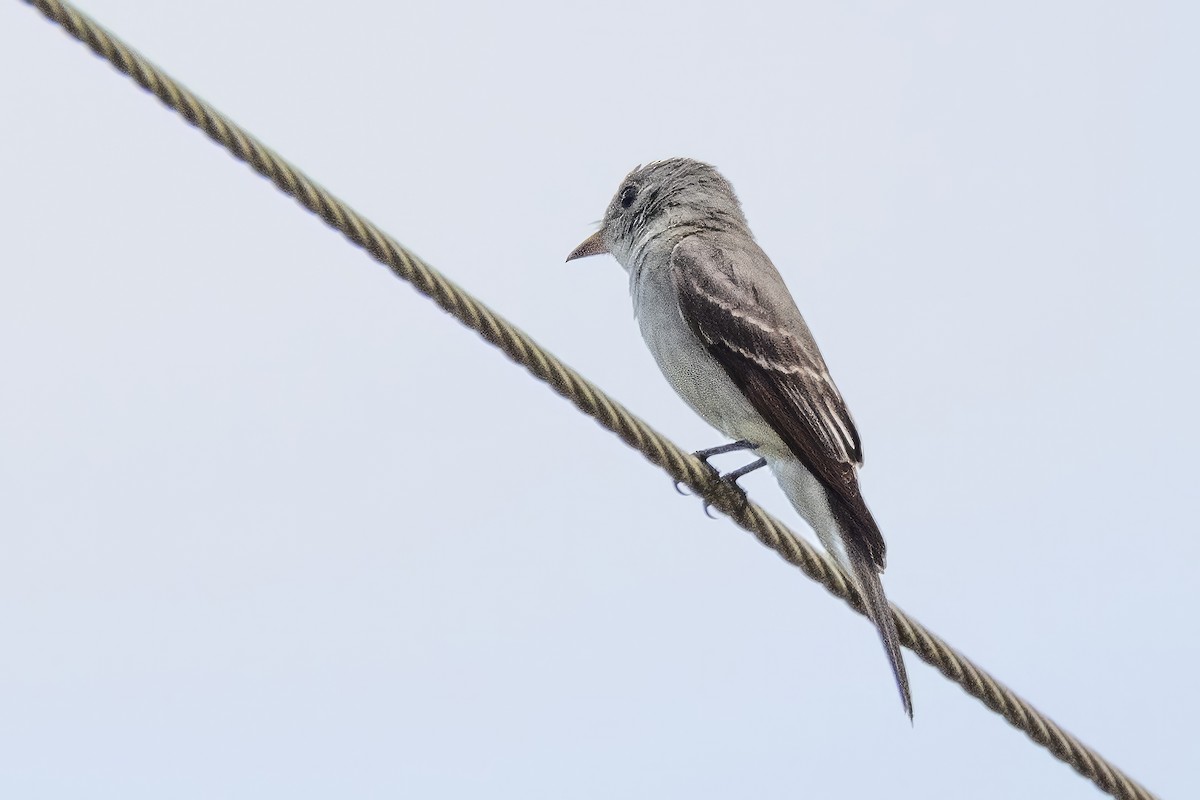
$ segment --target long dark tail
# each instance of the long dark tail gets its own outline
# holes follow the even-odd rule
[[[885,560],[886,546],[877,525],[857,490],[850,494],[839,494],[824,486],[827,508],[813,507],[813,489],[820,485],[799,458],[768,457],[768,462],[782,489],[799,513],[813,528],[826,550],[861,591],[868,615],[875,624],[889,659],[905,710],[911,721],[913,714],[910,690],[902,656],[898,633],[879,577]]]
[[[893,616],[880,579],[880,570],[867,554],[864,547],[852,536],[843,536],[843,545],[855,579],[863,596],[869,616],[875,624],[891,665],[904,708],[911,721],[913,717],[913,710],[910,690],[899,639]]]

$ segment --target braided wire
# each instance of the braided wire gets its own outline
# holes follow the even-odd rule
[[[685,452],[541,347],[524,333],[410,252],[209,105],[184,88],[70,4],[56,0],[24,0],[230,152],[395,273],[569,401],[730,518],[789,563],[863,615],[865,609],[856,588],[813,547],[756,504],[741,497],[720,480],[710,466]],[[927,663],[1109,795],[1124,800],[1153,800],[1154,795],[904,612],[892,606],[900,641]]]

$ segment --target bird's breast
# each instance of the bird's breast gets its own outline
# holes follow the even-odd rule
[[[679,396],[708,423],[733,440],[745,439],[763,445],[782,445],[774,431],[754,408],[719,363],[708,351],[682,316],[668,265],[662,264],[660,268],[649,267],[631,276],[631,291],[635,314],[643,337],[662,373]]]

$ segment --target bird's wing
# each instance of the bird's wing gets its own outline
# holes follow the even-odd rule
[[[828,491],[835,515],[845,520],[844,529],[858,540],[870,561],[881,571],[885,562],[885,545],[881,534],[861,496],[855,468],[862,463],[862,448],[855,425],[802,316],[774,265],[752,239],[703,233],[685,238],[673,250],[670,267],[683,319],[734,382],[794,454]]]
[[[856,428],[800,313],[774,265],[752,239],[701,233],[684,239],[673,250],[670,266],[682,317],[754,407],[772,427],[795,456],[825,488],[849,561],[848,566],[862,591],[867,613],[876,624],[908,715],[912,717],[911,694],[901,652],[899,636],[879,576],[885,565],[886,548],[881,534],[859,491],[856,469],[862,462],[862,448]]]

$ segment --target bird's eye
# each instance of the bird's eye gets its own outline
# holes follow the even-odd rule
[[[637,195],[637,191],[636,187],[632,185],[627,185],[622,191],[620,197],[621,206],[626,209],[630,208],[634,201]]]

